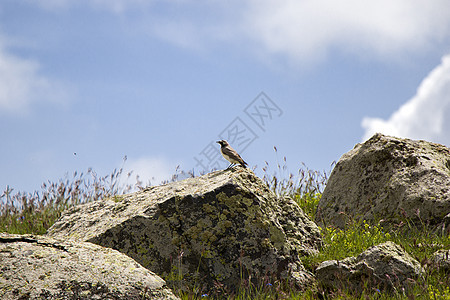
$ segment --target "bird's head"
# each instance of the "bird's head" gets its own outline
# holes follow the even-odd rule
[[[219,143],[222,147],[225,146],[229,145],[227,141],[225,140],[221,140],[216,142]]]

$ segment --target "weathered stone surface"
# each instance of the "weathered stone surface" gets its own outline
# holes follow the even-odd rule
[[[299,258],[303,255],[316,253],[321,241],[318,227],[308,218],[293,200],[277,198],[251,170],[237,167],[229,170],[218,171],[202,176],[151,188],[135,193],[107,200],[81,205],[70,209],[49,229],[48,236],[80,239],[118,250],[130,256],[147,268],[167,279],[183,279],[183,284],[173,281],[175,288],[185,284],[191,289],[195,287],[209,292],[218,287],[233,291],[242,279],[246,279],[250,276],[255,279],[268,275],[283,278],[295,279],[299,285],[306,285],[310,280],[312,275],[304,269]]]
[[[450,150],[445,146],[424,141],[416,141],[391,137],[380,134],[376,134],[363,144],[357,144],[354,149],[343,155],[333,170],[319,204],[316,222],[321,225],[331,225],[343,228],[348,219],[359,220],[363,219],[369,222],[377,221],[381,219],[392,224],[406,218],[416,224],[429,223],[436,226],[445,227],[443,220],[446,215],[450,213]]]
[[[379,289],[381,291],[392,291],[395,289],[403,288],[407,289],[409,284],[413,283],[423,275],[424,271],[419,262],[414,259],[399,246],[392,242],[387,242],[368,249],[356,257],[350,257],[340,261],[334,260],[322,262],[316,270],[316,277],[319,283],[326,289],[342,289],[357,293],[361,292],[363,288]]]
[[[433,254],[432,261],[435,267],[446,272],[450,273],[450,250],[441,250],[437,251]]]
[[[170,290],[165,287],[165,282],[159,277],[120,252],[89,243],[82,243],[71,241],[59,241],[48,237],[28,235],[15,235],[0,233],[0,299],[177,299]]]

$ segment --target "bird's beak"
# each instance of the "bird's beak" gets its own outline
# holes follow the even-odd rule
[[[220,143],[220,141],[216,141],[216,143]]]

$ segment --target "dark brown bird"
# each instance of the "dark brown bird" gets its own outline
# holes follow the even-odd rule
[[[244,165],[248,165],[241,157],[229,144],[226,140],[221,140],[216,142],[221,145],[221,152],[224,158],[230,162],[231,164],[225,169],[228,169],[234,165],[236,164],[240,164],[243,168],[247,167]]]

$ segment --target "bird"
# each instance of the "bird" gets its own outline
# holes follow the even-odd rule
[[[220,150],[224,158],[230,162],[231,164],[225,169],[228,169],[234,165],[239,163],[243,168],[247,167],[244,165],[248,165],[241,157],[229,144],[226,140],[221,140],[216,142],[222,146]]]

